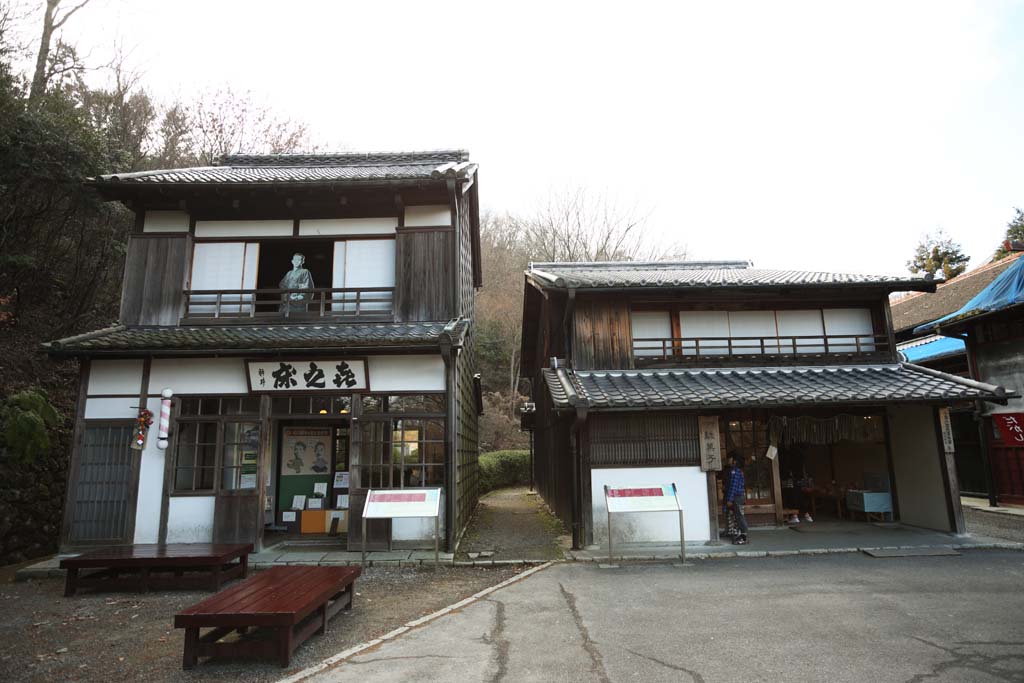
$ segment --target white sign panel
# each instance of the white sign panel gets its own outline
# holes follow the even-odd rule
[[[362,359],[323,359],[259,361],[249,361],[247,365],[250,390],[254,392],[302,392],[317,391],[332,392],[368,389],[366,361]]]
[[[944,449],[946,453],[955,453],[955,444],[949,408],[946,407],[939,410],[940,423]]]
[[[718,416],[698,416],[701,464],[701,470],[706,471],[720,471],[722,467]]]
[[[363,518],[438,517],[441,493],[441,488],[407,488],[405,489],[375,490],[368,491],[363,514]]]
[[[676,487],[673,483],[665,485],[651,485],[623,487],[613,487],[605,486],[605,494],[608,512],[612,513],[623,512],[642,512],[665,511],[679,512],[680,508],[676,492]]]

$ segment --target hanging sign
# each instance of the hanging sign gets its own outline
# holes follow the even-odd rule
[[[718,416],[698,416],[698,422],[701,464],[702,471],[720,471],[722,467]]]
[[[1017,445],[1024,446],[1024,413],[1001,413],[999,414],[993,414],[992,418],[999,430],[1004,443],[1010,445]]]
[[[440,496],[441,488],[407,488],[405,489],[377,490],[368,491],[363,514],[363,518],[437,517],[439,513]]]
[[[318,359],[309,360],[247,361],[249,388],[254,392],[332,392],[360,390],[366,390],[369,384],[365,359]]]

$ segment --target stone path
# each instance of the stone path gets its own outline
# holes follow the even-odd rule
[[[563,550],[571,545],[561,522],[547,511],[538,495],[531,493],[524,487],[497,490],[482,497],[478,508],[460,545],[457,560],[491,559],[496,560],[526,560],[541,561],[563,559]]]

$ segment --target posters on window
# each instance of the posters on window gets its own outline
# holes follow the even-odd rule
[[[288,427],[283,429],[282,448],[283,467],[281,469],[282,476],[310,475],[327,475],[331,470],[330,452],[332,432],[330,428]]]

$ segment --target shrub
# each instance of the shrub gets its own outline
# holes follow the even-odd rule
[[[528,485],[530,481],[530,461],[529,450],[505,450],[481,454],[479,458],[480,478],[480,495],[499,488],[521,485]]]

